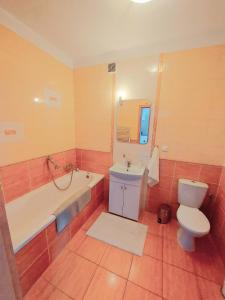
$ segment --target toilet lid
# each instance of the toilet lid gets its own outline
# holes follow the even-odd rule
[[[206,217],[199,209],[186,206],[180,205],[177,212],[177,218],[180,224],[185,228],[195,233],[204,234],[208,233],[210,230],[210,224],[207,218]]]

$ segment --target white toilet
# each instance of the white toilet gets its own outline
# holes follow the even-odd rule
[[[177,240],[179,244],[184,250],[192,252],[195,251],[195,237],[201,237],[209,233],[210,229],[210,224],[207,218],[199,209],[203,202],[208,189],[208,185],[204,183],[199,182],[185,179],[179,179],[178,188],[178,201],[180,205],[177,211],[177,218],[180,225],[177,234]]]

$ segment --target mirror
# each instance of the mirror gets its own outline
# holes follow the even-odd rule
[[[118,141],[122,142],[142,144],[147,144],[149,136],[149,128],[151,111],[151,107],[149,101],[145,99],[133,99],[129,100],[120,100],[118,108],[117,123],[117,129],[116,133]]]

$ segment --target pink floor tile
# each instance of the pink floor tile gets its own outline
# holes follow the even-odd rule
[[[61,290],[67,295],[74,299],[78,300],[83,299],[83,297],[93,277],[97,267],[96,264],[93,263],[81,257],[74,255],[73,261],[71,261],[71,265],[70,266],[58,282],[57,287]]]
[[[35,300],[44,299],[48,299],[53,292],[55,288],[44,279],[41,277],[33,286],[29,291],[24,298],[24,300]]]
[[[167,239],[170,239],[177,240],[177,231],[179,227],[179,225],[177,221],[178,220],[172,219],[171,220],[169,223],[165,224],[163,224],[163,237]]]
[[[224,265],[212,238],[211,235],[207,235],[207,236],[200,238],[196,240],[196,251],[193,253],[194,271],[196,274],[210,280],[214,281],[219,284],[223,283],[224,275]]]
[[[100,213],[100,212],[98,213],[94,212],[83,225],[82,228],[83,230],[87,231],[93,224],[97,219],[99,217]]]
[[[99,264],[108,246],[108,245],[96,239],[87,236],[85,240],[84,240],[79,248],[78,247],[77,254],[97,264]]]
[[[61,291],[59,290],[42,278],[40,278],[31,289],[24,298],[24,300],[70,300],[71,298],[66,295]]]
[[[80,246],[85,239],[86,237],[86,232],[83,230],[79,230],[70,241],[67,245],[66,247],[67,249],[75,252]]]
[[[146,238],[144,249],[144,254],[147,255],[151,256],[158,259],[162,260],[162,249],[163,241],[161,237],[154,235],[148,234]]]
[[[224,266],[222,261],[219,255],[215,252],[210,254],[211,253],[198,252],[193,253],[194,259],[193,261],[194,265],[194,270],[195,274],[201,276],[206,279],[214,281],[219,284],[223,284],[222,283],[224,279]]]
[[[123,298],[124,293],[126,285],[126,280],[110,272],[99,267],[96,272],[92,281],[84,298],[86,300],[122,300]]]
[[[142,216],[141,223],[142,223],[148,226],[148,231],[149,233],[161,236],[163,235],[163,225],[158,223],[156,214],[153,214],[149,212],[144,211]]]
[[[42,300],[97,299],[118,300],[122,299],[129,300],[158,300],[162,299],[171,300],[221,300],[220,288],[224,277],[224,266],[210,235],[204,237],[196,241],[196,251],[192,253],[185,252],[177,243],[176,234],[178,226],[177,221],[173,220],[168,224],[162,225],[157,223],[156,215],[144,211],[140,221],[148,226],[148,233],[144,250],[144,256],[139,257],[117,248],[108,245],[100,241],[87,236],[84,229],[80,229],[77,233],[39,279],[25,297],[24,300]],[[101,212],[104,207],[98,207],[86,223],[86,230]]]
[[[132,266],[130,271],[129,280],[138,285],[158,295],[162,295],[162,262],[153,258],[148,256],[143,256],[139,257],[134,255],[133,259]]]
[[[76,257],[74,253],[63,250],[63,251],[54,261],[48,268],[44,273],[43,276],[44,278],[54,285],[57,285],[60,280],[60,279],[64,277],[66,273],[68,273],[72,267]]]
[[[128,281],[127,284],[125,293],[124,298],[124,300],[161,300],[162,298],[140,287]]]
[[[52,293],[49,298],[46,298],[49,300],[71,300],[71,298],[69,297],[61,291],[56,288]],[[47,299],[45,298],[42,300],[46,300]],[[40,298],[37,300],[41,300]]]
[[[201,300],[200,296],[197,283],[197,277],[191,273],[182,270],[173,266],[167,264],[163,264],[163,297],[167,299],[168,300],[191,300]]]
[[[182,249],[177,242],[177,241],[166,239],[164,239],[163,244],[163,261],[165,262],[181,268],[182,269],[192,272],[194,272],[194,266],[193,253],[187,252]]]
[[[101,261],[100,265],[112,272],[125,278],[127,278],[128,277],[132,261],[132,254],[128,252],[122,250],[118,248],[110,246],[106,251]]]
[[[224,300],[224,298],[221,293],[221,285],[219,285],[204,279],[198,278],[198,280],[197,280],[201,296],[202,299],[207,300]]]

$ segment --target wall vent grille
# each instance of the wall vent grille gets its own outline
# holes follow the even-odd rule
[[[111,72],[116,72],[116,63],[111,63],[109,64],[108,65],[108,70],[109,74]]]

